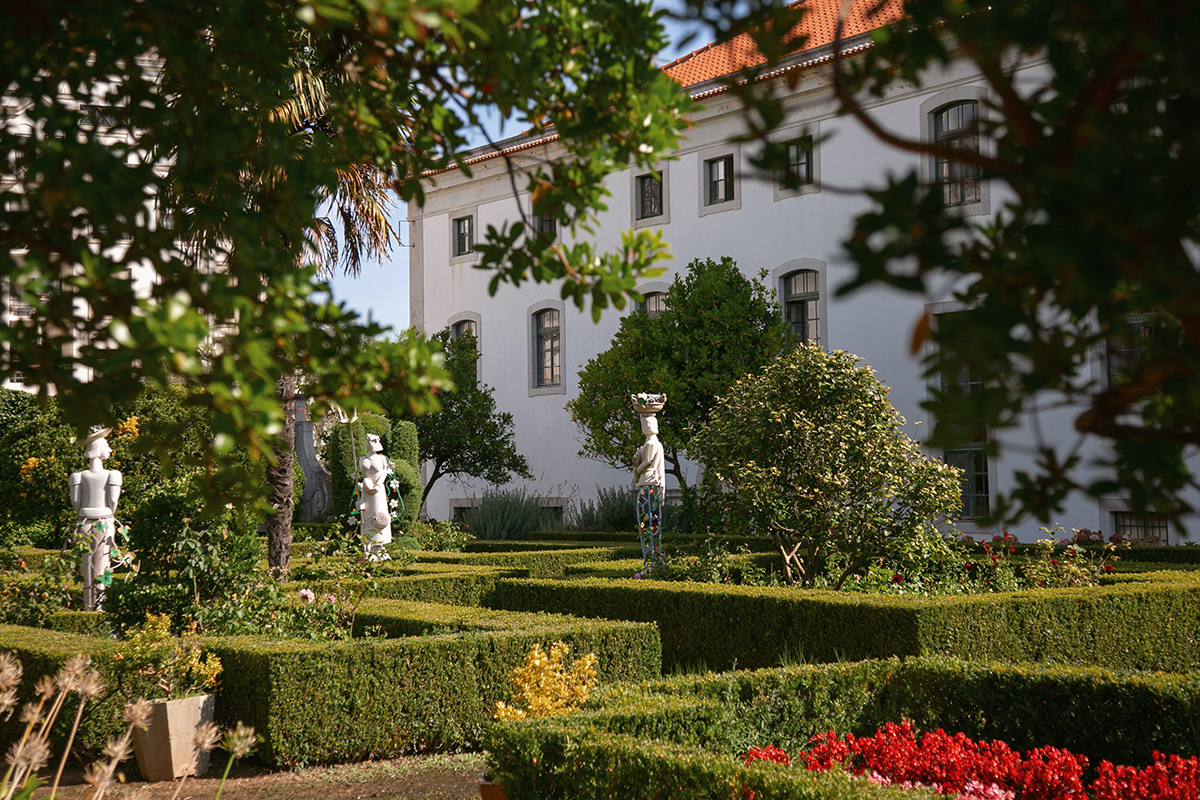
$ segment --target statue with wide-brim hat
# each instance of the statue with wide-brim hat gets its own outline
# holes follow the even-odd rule
[[[96,425],[79,442],[90,465],[84,470],[69,474],[70,499],[78,515],[74,528],[73,543],[88,542],[88,549],[81,558],[80,572],[83,584],[84,608],[89,611],[102,609],[105,590],[112,580],[111,558],[116,544],[117,525],[115,515],[122,484],[122,475],[118,470],[103,468],[103,461],[113,453],[106,438],[112,429]]]

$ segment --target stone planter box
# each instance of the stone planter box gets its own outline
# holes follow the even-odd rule
[[[203,776],[209,767],[209,752],[196,752],[195,735],[200,724],[214,720],[215,694],[205,694],[180,699],[153,702],[147,730],[134,729],[134,749],[139,770],[148,782],[170,781],[185,775]]]

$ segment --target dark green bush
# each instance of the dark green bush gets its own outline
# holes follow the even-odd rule
[[[478,566],[494,566],[507,568],[511,575],[525,577],[557,577],[563,575],[567,566],[572,564],[614,557],[640,555],[640,549],[626,548],[591,548],[536,550],[517,552],[505,552],[418,554],[418,562],[433,564],[456,564]]]
[[[1041,661],[1180,671],[1200,668],[1200,582],[1193,573],[1152,573],[1111,586],[984,595],[956,598],[917,598],[859,595],[823,591],[626,580],[501,580],[487,605],[513,611],[543,611],[657,623],[663,639],[664,662],[669,668],[700,664],[716,670],[772,666],[791,659],[819,662],[912,655],[944,654],[972,660]]]

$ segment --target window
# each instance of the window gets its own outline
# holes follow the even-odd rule
[[[465,216],[453,219],[452,229],[453,233],[453,242],[452,255],[457,256],[463,256],[473,253],[473,216]]]
[[[813,136],[805,136],[786,142],[788,164],[787,171],[781,178],[782,189],[791,190],[813,183]]]
[[[661,171],[638,176],[636,180],[636,218],[640,220],[663,216],[663,184]]]
[[[705,191],[706,205],[712,205],[727,202],[734,199],[733,173],[733,155],[728,155],[704,161],[706,193]]]
[[[940,147],[972,153],[979,153],[978,101],[964,101],[945,106],[933,112],[932,117],[934,143]],[[952,158],[940,155],[935,158],[934,173],[934,183],[941,187],[943,205],[951,206],[964,205],[980,202],[981,198],[979,171],[977,166],[964,164]]]
[[[986,427],[982,425],[962,436],[968,441],[960,445],[944,451],[944,462],[961,471],[962,519],[972,519],[987,516],[990,512],[989,462],[987,453],[988,433]],[[957,373],[943,372],[941,378],[943,392],[967,396],[978,394],[984,387],[983,377],[978,371],[964,365]],[[956,311],[936,315],[936,321],[940,335],[952,335],[954,329],[964,324],[970,312]]]
[[[478,340],[478,328],[477,323],[473,320],[464,320],[456,323],[452,326],[451,332],[452,338],[456,339],[465,334],[469,333]]]
[[[960,470],[961,474],[962,510],[962,518],[969,519],[987,516],[990,508],[990,498],[988,476],[988,460],[981,443],[944,451],[944,462]]]
[[[534,317],[535,383],[537,387],[561,385],[561,343],[559,310],[547,309],[536,313]]]
[[[1166,517],[1153,513],[1138,513],[1126,511],[1113,512],[1113,525],[1116,533],[1128,540],[1150,544],[1168,544],[1168,522]]]
[[[552,211],[547,211],[536,217],[536,229],[538,233],[544,235],[551,240],[555,240],[557,233],[557,225]]]
[[[477,384],[479,377],[479,366],[478,359],[479,349],[478,326],[477,322],[473,320],[463,320],[453,324],[451,328],[451,335],[452,339],[457,339],[465,335],[470,335],[474,341],[474,345],[476,352],[476,357],[474,365],[473,376]]]
[[[1157,334],[1159,327],[1156,315],[1140,314],[1127,317],[1129,329],[1126,336],[1109,341],[1107,348],[1107,374],[1110,385],[1128,380],[1129,376],[1136,370],[1143,360],[1146,348]]]
[[[639,308],[644,311],[650,316],[659,316],[666,308],[666,293],[654,291],[643,294],[644,299]]]
[[[820,298],[819,289],[819,273],[814,270],[799,270],[784,277],[784,304],[787,321],[790,325],[791,331],[798,341],[806,341],[821,346]]]

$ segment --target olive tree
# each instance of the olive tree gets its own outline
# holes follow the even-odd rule
[[[904,421],[888,400],[888,388],[854,355],[840,351],[826,352],[816,345],[802,344],[767,366],[761,373],[738,380],[715,406],[706,425],[692,441],[692,453],[706,465],[705,498],[724,513],[727,524],[743,525],[759,534],[771,536],[782,557],[788,581],[811,585],[835,556],[839,571],[828,578],[836,589],[873,559],[890,555],[914,537],[937,535],[937,520],[950,518],[961,505],[958,470],[923,455],[918,443],[902,431]]]

